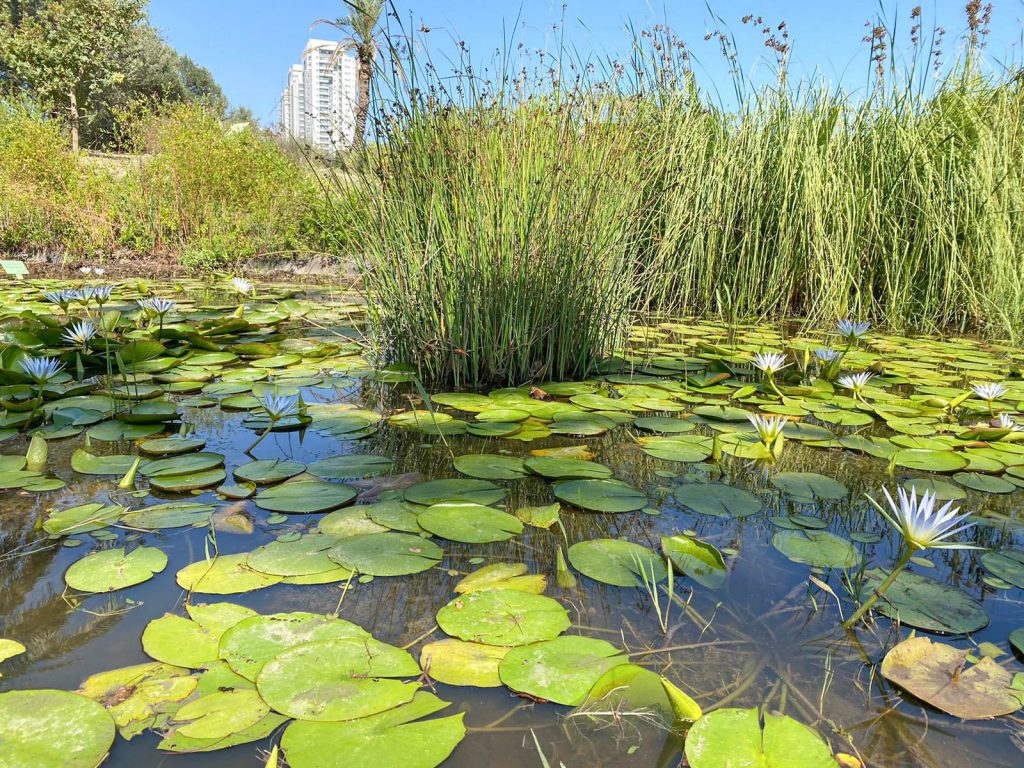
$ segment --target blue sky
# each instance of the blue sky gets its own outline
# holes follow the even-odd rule
[[[310,23],[320,17],[336,17],[344,13],[343,0],[150,0],[150,19],[172,45],[212,71],[234,106],[249,106],[264,124],[271,125],[277,121],[277,103],[289,65],[298,59],[306,39],[313,35],[331,38],[334,30],[325,26],[311,33]],[[880,11],[875,0],[708,0],[712,10],[739,38],[743,66],[748,72],[764,66],[765,50],[757,33],[743,26],[740,19],[753,10],[772,23],[787,21],[794,42],[793,61],[800,72],[820,71],[824,76],[856,88],[863,83],[866,69],[865,22]],[[725,67],[713,44],[702,39],[715,23],[703,0],[569,0],[565,16],[566,39],[578,52],[615,55],[628,47],[627,23],[641,28],[666,20],[687,42],[704,67],[704,80],[724,84]],[[518,17],[518,38],[531,47],[543,46],[563,13],[561,0],[396,0],[395,6],[403,19],[431,27],[431,46],[452,49],[454,39],[465,40],[478,59],[486,59],[502,41],[503,28],[511,32]],[[989,52],[1000,57],[1020,54],[1024,0],[997,0]],[[963,0],[922,0],[927,28],[934,22],[947,28],[951,36],[964,30]],[[909,32],[909,12],[915,2],[884,2],[886,17],[898,17],[903,40]]]

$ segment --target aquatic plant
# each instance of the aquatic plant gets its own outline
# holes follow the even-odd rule
[[[983,383],[981,384],[972,384],[971,389],[976,396],[986,402],[990,416],[995,417],[994,406],[994,401],[1006,394],[1008,390],[1004,385],[996,383]]]
[[[785,439],[783,432],[788,420],[785,416],[766,416],[759,414],[749,414],[748,419],[754,427],[759,439],[775,460],[781,455]]]
[[[845,375],[838,378],[836,382],[841,387],[851,390],[855,398],[863,401],[863,392],[869,381],[873,378],[874,374],[866,371],[855,374]]]
[[[65,365],[54,357],[29,357],[18,360],[18,366],[37,386],[41,387],[60,373]]]
[[[872,505],[895,530],[901,534],[903,543],[903,553],[886,578],[842,625],[847,629],[855,625],[864,615],[891,586],[906,567],[916,552],[926,549],[983,549],[974,545],[950,541],[951,537],[971,529],[975,524],[965,522],[970,514],[958,514],[960,508],[954,508],[952,500],[936,510],[936,496],[934,492],[925,492],[919,499],[915,487],[908,490],[902,487],[897,489],[898,501],[894,500],[888,489],[882,487],[888,509],[870,496],[866,496]]]
[[[231,280],[231,286],[237,293],[245,295],[253,294],[255,288],[254,283],[244,278],[238,277],[233,277]]]
[[[754,355],[752,365],[762,372],[764,381],[773,392],[781,398],[782,394],[778,389],[774,379],[774,374],[790,365],[786,362],[786,355],[779,353],[759,353]]]
[[[868,322],[860,321],[855,321],[847,319],[837,321],[837,329],[840,335],[846,340],[849,345],[853,345],[864,337],[872,325]]]
[[[89,342],[95,337],[98,332],[97,328],[90,320],[83,320],[72,324],[62,333],[62,338],[71,343],[80,346],[84,352],[87,350]]]

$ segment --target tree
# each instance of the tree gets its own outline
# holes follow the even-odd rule
[[[115,69],[118,54],[131,38],[132,29],[144,18],[143,0],[51,0],[32,14],[25,13],[20,3],[12,3],[10,17],[0,20],[0,60],[5,70],[2,81],[32,92],[47,109],[56,112],[67,106],[73,151],[79,149],[80,104],[105,83],[118,83],[124,76]]]
[[[313,26],[324,24],[334,27],[346,34],[335,53],[335,59],[346,51],[354,51],[358,66],[357,84],[358,89],[355,119],[355,140],[360,147],[365,142],[365,129],[369,110],[370,92],[370,85],[376,61],[380,48],[377,37],[380,33],[379,24],[384,9],[384,0],[343,0],[350,10],[349,15],[334,20],[322,19],[315,22]]]

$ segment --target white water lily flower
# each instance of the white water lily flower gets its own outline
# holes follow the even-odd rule
[[[80,272],[84,274],[89,274],[93,271],[93,267],[85,266],[80,268]]]
[[[87,301],[94,300],[101,305],[110,299],[113,291],[113,286],[107,285],[98,285],[96,286],[87,286],[82,289],[82,296]]]
[[[835,382],[840,386],[851,390],[856,394],[860,394],[874,375],[870,372],[865,371],[857,374],[844,375]]]
[[[842,354],[840,351],[829,348],[816,348],[813,353],[816,358],[823,362],[827,363],[832,362],[839,358]]]
[[[101,276],[105,274],[105,269],[100,267],[94,267],[93,270],[95,274]]]
[[[769,376],[787,367],[786,358],[784,354],[776,353],[759,353],[754,355],[752,364],[756,368],[762,371]]]
[[[984,383],[986,384],[975,384],[970,387],[978,397],[986,401],[992,401],[998,399],[1009,391],[1003,384]]]
[[[761,441],[770,447],[783,433],[783,429],[789,420],[784,416],[765,416],[758,414],[748,414],[748,419],[754,426]]]
[[[234,277],[231,281],[232,286],[237,293],[244,294],[251,294],[254,289],[254,284],[249,280],[239,277]]]
[[[869,496],[869,500],[893,527],[901,533],[911,550],[920,550],[929,548],[946,549],[980,549],[973,545],[947,541],[954,535],[972,528],[974,524],[965,522],[969,514],[958,515],[959,508],[951,508],[954,502],[950,501],[936,511],[936,494],[927,492],[919,498],[914,487],[909,493],[902,487],[898,488],[898,502],[894,500],[887,489],[882,487],[889,506],[889,511]]]
[[[23,358],[18,361],[18,366],[35,384],[40,385],[44,384],[59,374],[64,367],[63,363],[52,357],[33,357],[31,358]]]
[[[1001,429],[1005,429],[1016,432],[1020,431],[1024,431],[1024,427],[1016,423],[1014,419],[1007,414],[1002,413],[998,415],[997,426]]]
[[[837,321],[837,326],[840,334],[851,341],[859,339],[866,335],[871,326],[870,322],[859,321],[855,321],[848,319]]]
[[[268,395],[260,399],[261,405],[271,420],[275,422],[285,418],[298,415],[300,412],[300,403],[299,396]]]
[[[159,316],[163,316],[172,310],[177,305],[175,301],[158,297],[154,297],[136,301],[140,308]]]
[[[84,346],[97,334],[97,328],[91,321],[84,320],[77,323],[72,324],[64,333],[62,337],[66,340],[74,344],[78,344]]]

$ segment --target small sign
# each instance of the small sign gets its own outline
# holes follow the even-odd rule
[[[17,260],[0,260],[0,267],[6,274],[14,276],[19,280],[23,279],[28,273],[28,269],[24,262]]]

